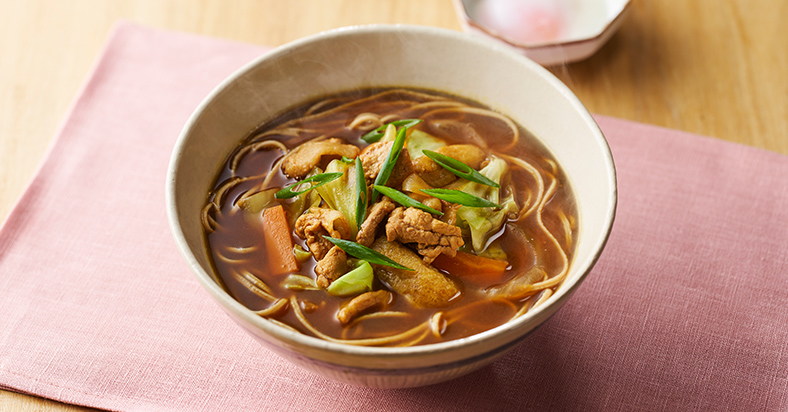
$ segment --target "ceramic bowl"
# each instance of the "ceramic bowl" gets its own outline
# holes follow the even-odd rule
[[[453,0],[462,28],[467,32],[494,40],[513,47],[520,53],[545,66],[574,62],[588,58],[603,46],[620,26],[630,7],[631,0]]]
[[[613,161],[606,141],[594,120],[567,87],[539,65],[503,46],[454,31],[419,26],[381,25],[337,29],[287,44],[257,58],[224,81],[202,102],[185,125],[172,154],[166,185],[166,207],[174,239],[199,282],[235,322],[270,350],[297,365],[335,380],[357,385],[392,388],[421,386],[448,380],[480,368],[505,354],[563,305],[590,271],[606,242],[614,218],[616,201],[616,183]],[[575,190],[580,214],[577,249],[566,282],[540,307],[511,322],[481,334],[443,343],[411,347],[360,347],[324,341],[288,330],[256,315],[227,294],[214,280],[200,221],[200,212],[221,163],[238,142],[264,121],[300,103],[340,91],[373,86],[399,86],[434,89],[473,99],[509,115],[540,138],[563,166]]]

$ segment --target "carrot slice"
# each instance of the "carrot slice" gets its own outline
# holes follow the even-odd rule
[[[509,263],[505,261],[488,258],[458,251],[455,257],[450,257],[443,254],[439,255],[432,263],[434,267],[445,271],[454,276],[465,277],[480,282],[494,284],[504,280],[503,278]]]
[[[291,273],[298,271],[298,264],[293,251],[293,243],[284,210],[281,204],[264,210],[262,214],[262,227],[267,250],[270,270],[272,275],[279,275]]]

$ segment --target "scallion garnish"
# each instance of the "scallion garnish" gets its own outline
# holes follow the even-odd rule
[[[307,178],[301,181],[292,184],[282,189],[275,194],[275,198],[280,199],[286,199],[294,197],[307,192],[310,190],[323,185],[337,179],[344,174],[340,172],[334,172],[332,173],[321,173]],[[319,184],[312,185],[308,188],[298,191],[293,191],[294,188],[302,184],[309,183],[311,182],[316,182]]]
[[[356,181],[356,193],[357,197],[356,210],[356,218],[357,228],[360,229],[365,218],[367,206],[367,187],[362,163],[359,156],[355,158]]]
[[[357,258],[365,260],[371,263],[392,267],[404,270],[414,270],[401,265],[382,254],[372,249],[354,242],[327,236],[322,236],[344,251],[348,254]]]
[[[375,185],[373,188],[394,201],[406,207],[414,207],[424,211],[443,216],[442,212],[432,208],[418,201],[395,189],[384,186]]]
[[[405,119],[401,120],[393,121],[392,122],[385,124],[367,133],[360,138],[367,143],[373,143],[378,141],[384,136],[386,128],[389,124],[406,129],[415,126],[423,121],[420,119]]]
[[[351,164],[355,161],[354,160],[353,158],[349,158],[345,156],[341,156],[340,161],[344,163]]]
[[[374,182],[374,185],[383,186],[386,184],[398,159],[400,153],[404,145],[406,137],[406,128],[402,128],[398,132],[397,136],[392,144],[392,148],[382,166]],[[374,189],[373,190],[369,204],[370,203],[374,204],[377,199],[378,191]]]
[[[502,206],[490,201],[462,191],[451,189],[419,189],[424,193],[445,201],[470,207],[487,207],[502,208]]]
[[[483,175],[464,163],[448,156],[429,150],[423,150],[423,153],[429,158],[445,169],[459,177],[477,183],[497,188],[501,188],[499,184]]]

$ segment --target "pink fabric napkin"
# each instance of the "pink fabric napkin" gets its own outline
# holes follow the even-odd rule
[[[562,310],[504,358],[477,372],[443,384],[409,390],[377,390],[347,386],[303,371],[264,349],[238,328],[197,284],[171,239],[164,210],[164,181],[170,150],[190,112],[220,80],[267,49],[261,47],[122,24],[118,27],[58,135],[48,157],[0,231],[0,386],[73,404],[120,410],[636,410],[788,410],[788,157],[690,134],[600,116],[596,117],[610,142],[618,169],[620,197],[618,215],[607,249],[587,280]]]

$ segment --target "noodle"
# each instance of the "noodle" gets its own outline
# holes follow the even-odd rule
[[[203,229],[210,245],[219,282],[233,281],[235,290],[242,291],[238,299],[258,299],[243,303],[249,307],[266,307],[252,312],[288,330],[309,335],[332,342],[358,346],[412,346],[472,335],[516,318],[546,303],[569,273],[570,255],[576,241],[573,237],[577,218],[559,165],[529,139],[528,133],[505,115],[439,94],[397,88],[368,93],[331,96],[294,110],[291,118],[284,115],[265,125],[232,152],[200,215]],[[362,134],[386,125],[395,120],[421,119],[424,126],[419,129],[466,133],[465,140],[490,140],[478,142],[475,146],[483,151],[488,162],[499,157],[508,165],[499,177],[502,197],[515,204],[504,217],[497,233],[486,234],[485,248],[495,243],[506,261],[506,254],[518,254],[519,250],[506,250],[506,242],[516,236],[520,244],[529,243],[534,262],[527,263],[526,255],[511,257],[519,264],[508,267],[503,285],[526,273],[528,282],[517,283],[515,292],[505,295],[478,286],[478,291],[465,284],[459,304],[434,309],[414,307],[398,294],[391,307],[373,308],[353,315],[340,330],[326,325],[327,312],[338,311],[341,300],[323,301],[326,291],[317,287],[293,287],[280,279],[266,277],[271,245],[233,238],[239,230],[249,232],[247,236],[263,237],[259,216],[250,216],[247,210],[269,207],[270,201],[285,208],[292,236],[293,224],[299,216],[311,207],[329,204],[321,188],[309,193],[315,197],[274,200],[273,191],[256,198],[248,207],[244,201],[262,192],[292,185],[296,191],[304,188],[283,172],[282,167],[298,160],[300,146],[335,137],[364,148],[359,139]],[[314,282],[314,263],[306,263],[300,256],[299,271],[288,273]],[[309,253],[306,262],[313,262],[307,243],[295,243],[299,253]],[[310,177],[325,170],[328,159],[310,171]],[[226,227],[226,222],[243,222],[247,226]],[[481,131],[495,131],[495,140]],[[431,136],[452,143],[452,137]],[[536,149],[536,154],[522,155],[522,151]],[[260,170],[261,164],[270,165],[270,169]],[[250,177],[237,174],[260,173]],[[466,143],[459,136],[453,139]]]

